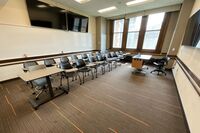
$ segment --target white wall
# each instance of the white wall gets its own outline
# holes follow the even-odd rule
[[[31,27],[29,18],[26,5],[25,0],[8,0],[6,4],[0,9],[0,49],[0,60],[12,58],[22,57],[24,53],[29,56],[42,55],[59,53],[62,51],[66,52],[73,51],[77,51],[92,50],[96,49],[96,22],[95,17],[89,16],[89,26],[88,33],[69,32],[61,30],[52,29],[35,27]],[[1,81],[17,77],[18,73],[22,73],[20,68],[18,64],[16,67],[14,66],[0,68],[0,73],[4,76],[0,76],[0,81]],[[72,10],[83,15],[86,15],[78,11]],[[10,70],[15,70],[14,71],[8,71]],[[66,8],[68,7],[63,7]]]
[[[181,99],[188,123],[191,133],[200,133],[200,125],[199,127],[200,119],[200,97],[195,90],[195,89],[190,82],[184,73],[181,69],[177,63],[175,67],[175,68],[173,71],[173,72],[176,82],[180,96]],[[200,53],[200,49],[186,46],[181,46],[181,47],[177,56],[181,59],[192,72],[200,79],[200,59],[199,61]],[[200,0],[196,0],[194,4],[193,8],[191,12],[191,16],[197,11],[200,9]],[[200,88],[196,87],[199,89],[200,89]],[[181,44],[176,44],[179,45]]]
[[[195,90],[195,89],[190,82],[184,73],[178,65],[177,63],[175,67],[175,68],[173,71],[173,72],[178,89],[183,106],[186,116],[191,133],[199,133],[200,131],[200,125],[199,127],[200,119],[200,97]],[[178,55],[179,58],[189,67],[191,71],[195,73],[198,78],[200,78],[200,70],[199,72],[200,64],[199,58],[200,56],[200,49],[184,46],[182,46]]]

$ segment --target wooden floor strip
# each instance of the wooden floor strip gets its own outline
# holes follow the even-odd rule
[[[86,97],[98,103],[100,103],[118,112],[133,120],[141,124],[142,124],[147,127],[149,127],[151,126],[147,123],[143,121],[138,119],[139,118],[134,117],[129,114],[122,111],[121,110],[114,107],[108,104],[98,100],[87,95],[83,95]]]
[[[108,128],[108,130],[109,130],[113,133],[120,133],[111,128]]]
[[[112,99],[113,99],[122,103],[126,103],[126,102],[122,100],[117,98],[110,95],[106,95],[109,97]]]
[[[179,108],[181,107],[174,105],[158,100],[157,101],[154,97],[154,99],[151,97],[146,96],[136,93],[130,93],[139,97],[140,97],[150,100],[164,104],[172,107],[177,109],[181,109]],[[115,89],[115,90],[117,89],[108,84],[104,82],[101,84],[104,84],[110,87],[111,88]],[[120,91],[124,93],[129,94],[127,92],[119,89],[117,90]]]
[[[68,123],[69,123],[81,133],[84,133],[81,129],[72,122],[65,116],[64,116],[63,112],[62,114],[58,109],[57,111],[59,115],[60,113],[60,116],[64,118],[64,119],[68,121]]]
[[[33,112],[37,118],[41,121],[42,121],[42,119],[37,112],[33,109],[32,108]]]
[[[10,92],[6,86],[5,88],[8,93],[9,95],[10,93]]]
[[[5,96],[6,101],[11,108],[14,115],[17,116],[17,115],[13,106],[8,99],[6,95]]]
[[[153,108],[157,109],[158,110],[169,114],[182,119],[183,117],[182,116],[168,111],[154,106]]]
[[[51,104],[59,110],[61,110],[61,108],[56,104],[52,101],[50,101]]]
[[[87,114],[86,113],[77,107],[75,106],[71,103],[69,103],[72,107],[78,111],[83,114]]]

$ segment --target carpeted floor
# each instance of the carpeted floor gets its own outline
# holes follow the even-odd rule
[[[36,111],[32,108],[28,101],[28,97],[31,95],[30,86],[20,79],[17,79],[6,82],[0,84],[0,133],[186,133],[185,119],[183,118],[182,109],[180,105],[173,77],[171,72],[168,72],[167,76],[158,76],[155,74],[150,74],[151,68],[147,71],[145,76],[132,75],[133,70],[129,64],[124,64],[110,72],[106,72],[104,76],[100,74],[92,81],[90,76],[86,77],[86,83],[80,86],[78,81],[70,82],[70,91],[68,95],[64,94],[45,104],[40,106]],[[58,80],[54,80],[54,85],[58,85]]]

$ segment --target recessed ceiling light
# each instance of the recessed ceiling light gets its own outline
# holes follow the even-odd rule
[[[111,6],[113,7],[110,7],[98,10],[99,13],[102,13],[111,11],[117,9],[115,6]]]
[[[74,0],[77,2],[81,4],[83,4],[89,2],[91,0]]]
[[[132,0],[134,1],[127,2],[126,5],[129,6],[136,5],[148,2],[151,2],[155,0]]]
[[[43,5],[37,5],[38,8],[46,8],[48,6],[41,4]]]
[[[66,10],[60,10],[60,12],[64,13],[68,11]]]

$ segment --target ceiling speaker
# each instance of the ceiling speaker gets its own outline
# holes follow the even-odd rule
[[[0,0],[0,9],[6,4],[8,0]]]

